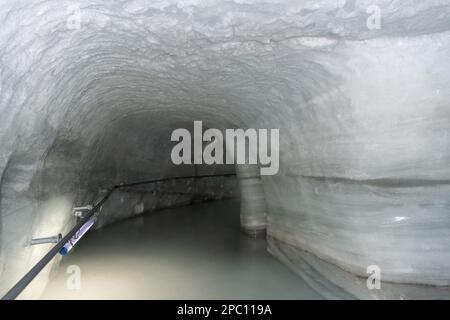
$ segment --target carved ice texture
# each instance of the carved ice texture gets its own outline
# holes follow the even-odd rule
[[[450,1],[446,0],[346,0],[249,0],[129,1],[3,0],[0,4],[0,125],[1,223],[0,294],[4,293],[48,250],[47,246],[24,247],[28,238],[66,232],[75,223],[70,208],[94,202],[106,187],[116,183],[173,176],[234,172],[234,168],[219,166],[174,166],[170,161],[170,134],[174,128],[191,127],[194,120],[201,120],[209,128],[280,128],[280,169],[277,175],[241,181],[238,175],[243,211],[243,226],[267,227],[268,247],[271,252],[327,296],[370,298],[416,298],[447,294],[450,276]],[[235,196],[236,178],[212,178],[163,183],[116,193],[104,208],[98,225],[153,209]],[[382,290],[366,289],[367,266],[378,265],[382,276]],[[43,290],[52,265],[48,266],[23,296],[36,297]],[[368,28],[372,5],[380,10],[380,28]]]

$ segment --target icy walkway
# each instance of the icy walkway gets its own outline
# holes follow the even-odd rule
[[[47,299],[313,299],[320,299],[319,295],[308,286],[305,282],[270,255],[265,249],[266,244],[264,239],[252,240],[241,234],[239,230],[239,202],[230,200],[170,209],[151,213],[111,225],[87,235],[79,244],[70,255],[64,258],[55,277],[49,284],[42,298]],[[81,290],[68,290],[66,284],[70,274],[65,273],[70,265],[78,265],[81,270]]]

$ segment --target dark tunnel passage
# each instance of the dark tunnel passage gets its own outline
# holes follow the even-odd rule
[[[450,1],[386,0],[359,1],[271,0],[78,0],[74,7],[73,0],[2,0],[0,8],[0,297],[6,293],[60,242],[32,245],[33,239],[66,237],[80,221],[75,208],[98,204],[112,186],[155,179],[164,181],[116,189],[98,209],[95,224],[68,256],[52,258],[19,298],[55,298],[69,266],[80,264],[87,279],[84,294],[94,298],[94,283],[103,288],[102,296],[119,298],[119,285],[129,297],[181,297],[196,285],[200,292],[191,292],[196,298],[211,294],[223,297],[236,290],[242,297],[370,299],[450,298],[450,85],[449,61],[450,42]],[[196,163],[195,124],[201,120],[204,130],[252,130],[258,140],[248,144],[248,163]],[[194,141],[187,149],[194,160],[181,166],[173,157],[173,132],[186,129]],[[170,296],[171,286],[158,293],[133,287],[140,277],[152,286],[177,282],[180,291]],[[219,291],[203,281],[202,274],[219,278],[223,286]],[[222,157],[239,158],[238,151],[225,144]],[[123,261],[129,261],[135,277],[127,282]],[[269,148],[272,168],[261,160]],[[66,292],[66,297],[81,298],[81,292]],[[118,281],[105,284],[115,271]],[[183,270],[189,273],[188,279],[180,279]],[[378,285],[368,282],[374,274]],[[108,272],[104,263],[116,266]],[[258,164],[249,160],[257,154]],[[144,274],[139,268],[154,270]]]
[[[192,213],[197,210],[188,207],[214,201],[235,200],[226,206],[233,217],[238,219],[238,224],[225,227],[231,234],[225,237],[235,242],[244,237],[255,240],[260,255],[275,262],[265,250],[266,208],[258,165],[209,164],[175,165],[171,159],[171,150],[176,142],[170,140],[171,132],[178,128],[185,128],[193,134],[191,115],[181,115],[171,112],[161,112],[156,113],[150,112],[140,112],[123,115],[108,122],[107,126],[98,128],[94,136],[89,138],[84,145],[78,145],[79,141],[73,141],[74,133],[64,127],[42,158],[42,162],[31,180],[29,192],[22,194],[22,205],[26,198],[37,207],[39,212],[30,232],[37,235],[52,234],[56,220],[64,224],[63,233],[67,232],[80,219],[70,214],[70,208],[96,204],[104,198],[112,186],[120,187],[114,190],[101,207],[96,217],[93,229],[99,229],[122,220],[152,213],[164,215],[164,209],[182,207],[186,218],[192,217],[194,227],[201,217]],[[44,291],[38,280],[45,275],[44,271],[18,298],[33,296]],[[226,209],[218,210],[222,213],[216,217],[214,209],[205,210],[198,207],[208,221],[227,222]],[[237,127],[212,114],[210,123],[204,121],[205,131],[215,123],[221,126]],[[154,234],[162,240],[171,234],[166,226]],[[179,213],[172,222],[174,229],[190,224],[182,222]],[[19,280],[22,274],[16,270],[8,280],[10,286]],[[4,176],[13,175],[15,184],[21,173],[7,168]],[[43,251],[48,245],[34,248],[28,245],[29,249],[36,251],[36,258],[43,255]],[[144,299],[151,297],[142,292],[138,290],[133,293],[137,298]],[[221,246],[230,246],[227,242],[216,244],[217,256],[221,255]],[[47,267],[47,277],[56,274],[57,263],[53,270]],[[120,241],[122,233],[127,233],[127,224],[123,221],[124,229],[117,235]],[[300,279],[296,280],[314,295],[317,295]],[[130,298],[118,291],[114,298]],[[123,238],[124,246],[117,250],[129,251],[126,247],[127,238]],[[104,244],[96,248],[100,252],[107,250]],[[66,212],[65,221],[59,220],[62,211]],[[235,255],[242,258],[244,253],[238,250]],[[8,179],[1,185],[8,189]],[[288,274],[294,275],[287,268],[281,267]],[[176,251],[182,257],[190,254]],[[90,290],[93,295],[87,295],[95,299],[95,292]],[[227,145],[221,153],[226,154]],[[135,279],[135,284],[143,284]],[[206,229],[212,227],[206,223]],[[130,233],[139,232],[131,229]],[[207,237],[213,234],[206,232]],[[55,262],[60,263],[58,256]],[[154,286],[149,282],[149,288]]]

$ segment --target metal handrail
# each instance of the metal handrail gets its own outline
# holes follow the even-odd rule
[[[19,280],[2,298],[2,300],[12,300],[16,298],[29,284],[39,273],[58,253],[61,249],[76,233],[104,204],[115,190],[146,184],[162,182],[172,180],[217,177],[222,177],[235,176],[234,172],[229,174],[209,175],[189,176],[185,176],[165,178],[122,184],[116,185],[109,189],[106,195],[90,210],[83,217],[58,243]]]

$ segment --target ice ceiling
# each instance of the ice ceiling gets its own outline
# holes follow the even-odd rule
[[[450,0],[423,1],[343,0],[305,1],[301,0],[81,1],[44,0],[34,1],[3,0],[0,4],[0,100],[1,246],[0,293],[4,293],[43,252],[23,246],[28,237],[61,232],[68,226],[71,206],[107,185],[144,176],[148,178],[193,173],[184,169],[175,169],[169,164],[171,130],[201,120],[213,127],[280,128],[280,170],[278,175],[263,178],[263,191],[267,209],[267,229],[270,251],[303,276],[310,276],[315,287],[342,286],[357,297],[418,297],[409,289],[411,284],[450,285],[450,104]],[[399,283],[406,288],[372,293],[365,288],[366,267],[378,265],[387,284]],[[367,28],[368,6],[380,9],[381,23],[379,30]],[[329,282],[314,283],[315,273],[329,276]],[[228,188],[216,183],[217,190]]]

